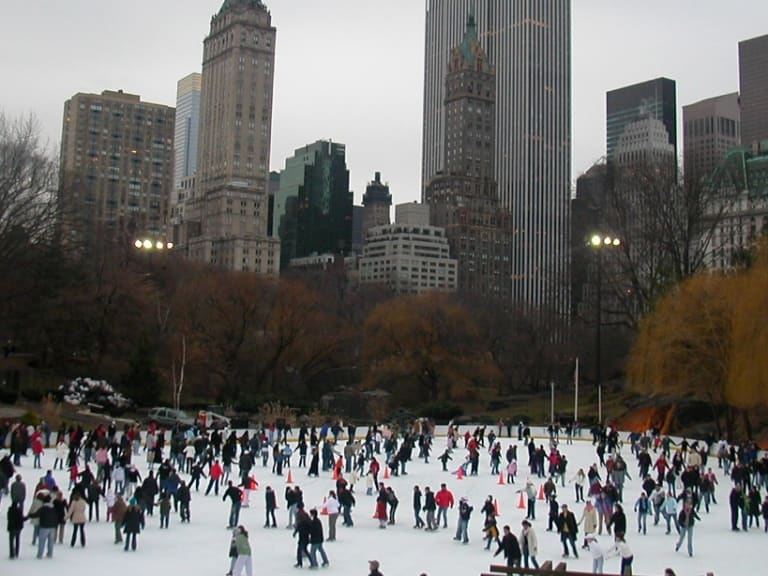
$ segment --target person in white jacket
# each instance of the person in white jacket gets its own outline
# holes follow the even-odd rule
[[[53,470],[57,469],[57,464],[59,470],[63,470],[64,463],[66,462],[69,453],[69,449],[67,444],[62,437],[58,442],[56,446],[56,456],[54,461]]]
[[[587,479],[584,471],[581,467],[571,479],[570,482],[573,482],[575,487],[576,502],[584,502],[584,487],[586,483]]]
[[[634,557],[631,549],[624,539],[624,534],[618,532],[615,536],[615,543],[613,548],[609,550],[605,557],[612,557],[616,556],[620,557],[621,561],[619,574],[622,576],[632,576],[632,565]]]
[[[519,540],[523,561],[524,568],[529,568],[529,558],[535,569],[539,568],[536,558],[538,551],[538,544],[536,534],[530,522],[527,519],[522,521],[522,529]]]
[[[593,557],[592,572],[594,574],[602,574],[604,565],[605,551],[603,547],[594,534],[588,534],[585,539],[588,548]]]
[[[328,536],[325,541],[335,541],[336,537],[336,523],[339,515],[340,505],[336,495],[335,491],[331,490],[324,504],[328,517]]]

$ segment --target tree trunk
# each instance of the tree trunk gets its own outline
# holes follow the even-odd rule
[[[746,436],[748,440],[753,440],[753,432],[751,422],[749,416],[749,411],[746,409],[742,409],[741,412]]]
[[[181,396],[184,386],[184,380],[186,360],[186,339],[184,335],[182,335],[182,352],[178,383],[177,383],[175,375],[175,362],[174,365],[174,408],[179,411],[180,405]]]
[[[734,419],[733,410],[731,406],[727,405],[725,407],[726,428],[727,440],[730,442],[734,442],[735,438],[734,431],[735,433],[734,424]]]

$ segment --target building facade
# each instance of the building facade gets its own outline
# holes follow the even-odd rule
[[[470,14],[462,42],[452,50],[446,77],[445,112],[444,171],[434,176],[426,187],[425,198],[430,208],[430,221],[432,225],[444,229],[451,249],[451,255],[458,260],[458,288],[461,293],[507,301],[512,299],[512,215],[500,206],[495,179],[495,72],[478,40],[475,19]]]
[[[619,142],[624,134],[626,128],[639,120],[654,119],[661,122],[666,130],[667,140],[677,154],[677,126],[676,85],[675,81],[665,78],[659,78],[609,91],[606,96],[606,154],[609,162],[614,158]]]
[[[380,284],[399,294],[409,294],[433,291],[454,292],[457,288],[457,261],[451,257],[448,240],[443,229],[429,225],[429,208],[426,204],[412,204],[396,205],[395,224],[372,227],[367,231],[362,256],[359,260],[359,280],[361,284]]]
[[[742,145],[748,147],[754,143],[768,140],[768,35],[758,37],[743,41],[739,43],[739,66],[742,138]]]
[[[141,101],[140,96],[117,91],[105,91],[100,94],[77,93],[65,103],[64,110],[60,160],[61,174],[58,200],[64,242],[85,246],[111,240],[131,244],[137,237],[147,237],[156,241],[167,241],[166,218],[170,194],[173,187],[173,148],[175,108]]]
[[[513,270],[510,297],[514,304],[547,308],[566,315],[568,307],[568,263],[571,151],[571,57],[571,0],[540,0],[536,2],[511,2],[507,0],[427,0],[426,8],[425,75],[422,178],[426,202],[426,187],[439,172],[445,172],[447,163],[444,146],[447,128],[445,80],[452,48],[462,42],[468,13],[475,16],[478,40],[496,71],[494,135],[495,139],[493,176],[498,185],[495,193],[502,207],[511,211],[514,235],[510,249],[511,266]]]
[[[267,275],[279,274],[280,242],[268,235],[269,201],[269,171],[276,30],[271,23],[271,14],[260,0],[225,0],[217,14],[212,17],[209,34],[204,41],[200,102],[200,126],[198,142],[197,174],[194,188],[184,200],[183,217],[177,232],[179,247],[189,259],[233,270],[253,271]]]
[[[281,242],[281,268],[286,268],[292,259],[325,253],[347,255],[352,251],[352,217],[353,195],[349,188],[349,174],[345,158],[346,146],[342,144],[329,141],[319,141],[294,151],[294,156],[286,160],[284,169],[280,174],[280,187],[276,194],[273,227]]]
[[[749,255],[758,239],[763,238],[768,234],[768,144],[762,145],[755,143],[751,148],[741,147],[732,149],[714,172],[711,182],[714,193],[706,208],[705,229],[712,231],[701,239],[705,252],[705,264],[709,270],[729,271],[748,262]]]
[[[683,107],[683,164],[685,178],[697,182],[710,179],[715,169],[723,160],[729,150],[740,145],[741,139],[739,93],[732,93],[697,102]]]

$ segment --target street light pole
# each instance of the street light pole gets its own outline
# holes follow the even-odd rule
[[[550,425],[554,425],[555,420],[554,419],[554,393],[555,385],[554,381],[551,381],[550,384],[551,391],[550,420]]]
[[[590,244],[592,248],[596,250],[596,308],[595,315],[596,319],[595,336],[595,377],[598,395],[598,421],[601,426],[603,421],[602,406],[601,356],[602,292],[603,259],[602,250],[609,248],[616,248],[620,246],[621,242],[618,238],[607,236],[594,235],[591,239]]]
[[[601,426],[603,422],[602,415],[602,393],[601,370],[601,334],[602,286],[602,249],[599,245],[596,250],[597,254],[596,289],[596,322],[595,345],[595,376],[598,394],[598,422]]]

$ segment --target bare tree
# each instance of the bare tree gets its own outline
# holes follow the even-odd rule
[[[38,244],[50,238],[53,232],[56,219],[55,193],[57,180],[57,165],[44,148],[40,140],[39,122],[33,117],[10,119],[0,112],[0,269],[7,269],[31,245]]]
[[[685,181],[679,177],[678,169],[673,162],[648,160],[627,165],[610,165],[604,219],[608,226],[622,241],[620,249],[611,253],[611,260],[606,261],[607,273],[614,265],[616,281],[606,285],[604,289],[613,291],[615,298],[608,300],[616,303],[620,309],[613,311],[625,318],[630,326],[636,326],[639,320],[669,288],[703,270],[713,234],[720,222],[721,212],[713,214],[711,207],[716,194],[713,187],[704,180],[692,177]]]

